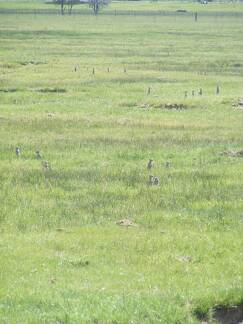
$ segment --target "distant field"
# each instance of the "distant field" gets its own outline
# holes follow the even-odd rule
[[[243,19],[234,15],[243,11],[241,4],[212,4],[205,6],[194,3],[163,2],[115,3],[105,10],[176,10],[180,7],[199,14],[197,23],[192,15],[152,16],[65,16],[0,14],[0,205],[0,323],[199,323],[214,318],[220,323],[220,314],[224,312],[243,320],[243,265],[242,256],[243,236],[243,158],[239,152],[243,149],[243,110],[238,104],[243,96]],[[26,8],[29,2],[0,1],[0,8]],[[130,219],[137,226],[123,227],[115,224],[120,219]],[[148,180],[150,173],[160,178],[160,186],[150,186]],[[45,3],[31,2],[31,8],[46,8]],[[147,170],[147,161],[154,158],[155,166],[151,171]],[[199,15],[208,10],[223,14],[214,16]],[[50,169],[44,170],[43,161],[48,161]],[[15,154],[16,146],[21,149],[20,157]],[[36,150],[40,151],[42,159],[36,159]]]

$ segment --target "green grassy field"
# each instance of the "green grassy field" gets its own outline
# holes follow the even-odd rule
[[[242,98],[243,72],[243,19],[232,14],[227,16],[200,16],[200,12],[206,7],[195,4],[182,4],[186,7],[196,6],[199,17],[197,24],[191,16],[97,16],[0,15],[0,203],[0,323],[197,323],[212,318],[217,306],[243,306],[243,222],[243,158],[220,155],[225,151],[239,151],[243,149],[243,109],[231,106]],[[242,11],[243,5],[222,4],[222,12]],[[42,161],[35,158],[35,150],[40,150],[43,159],[49,162],[50,170],[43,170]],[[115,224],[120,219],[131,219],[136,226],[124,227]],[[148,185],[149,174],[160,177],[160,186]],[[121,3],[118,8],[140,10],[140,5]],[[153,158],[156,166],[149,172],[146,167],[149,158]],[[148,10],[162,3],[141,3]],[[22,151],[18,158],[14,150],[18,146]],[[165,8],[171,9],[172,4],[165,3]],[[215,95],[217,84],[221,93]],[[182,109],[169,109],[177,105]]]

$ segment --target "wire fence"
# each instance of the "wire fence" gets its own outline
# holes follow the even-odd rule
[[[172,11],[167,11],[159,10],[155,11],[149,10],[104,10],[100,11],[99,15],[106,16],[167,16],[190,17],[195,16],[195,12],[183,11],[184,10]],[[60,10],[55,8],[51,9],[24,9],[0,8],[0,14],[27,15],[61,15]],[[200,12],[198,13],[198,17],[228,17],[243,18],[243,12],[206,12],[208,11]],[[72,9],[72,15],[93,15],[92,9]],[[68,15],[68,13],[65,14]]]

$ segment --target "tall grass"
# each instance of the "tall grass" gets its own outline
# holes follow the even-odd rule
[[[196,24],[191,17],[115,17],[2,15],[0,22],[0,155],[1,202],[0,225],[1,230],[0,247],[2,265],[0,272],[0,312],[3,323],[56,322],[63,323],[98,322],[139,323],[143,322],[182,323],[198,322],[193,313],[207,314],[217,304],[231,305],[242,303],[242,263],[241,259],[242,233],[242,161],[240,157],[231,157],[219,153],[229,150],[242,150],[242,109],[231,106],[242,98],[243,65],[242,56],[242,20],[229,16],[200,18]],[[127,217],[137,225],[131,228],[119,228],[114,222]],[[150,186],[147,179],[151,173],[160,178],[160,186]],[[35,158],[35,150],[40,151],[44,161],[49,161],[50,170],[43,169],[42,161]],[[155,159],[155,167],[149,172],[146,167],[149,158]],[[22,150],[19,157],[14,153],[17,146]],[[131,4],[125,4],[123,9],[130,8]],[[221,92],[216,96],[217,84]],[[179,104],[183,109],[172,109]],[[224,5],[222,11],[230,9]]]

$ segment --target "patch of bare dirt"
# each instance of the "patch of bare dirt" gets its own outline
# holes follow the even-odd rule
[[[91,263],[88,261],[78,260],[72,261],[73,260],[69,261],[70,264],[75,267],[85,267],[89,265]]]
[[[223,307],[223,306],[216,309],[214,314],[214,318],[218,323],[227,324],[239,324],[243,323],[243,305],[239,305],[226,308],[228,307]]]
[[[53,113],[49,113],[46,115],[50,118],[54,117],[56,115]]]
[[[243,100],[241,99],[240,101],[239,99],[237,103],[233,103],[232,107],[233,106],[234,107],[243,109]]]
[[[204,320],[200,323],[209,324],[213,323],[224,324],[243,324],[243,305],[238,305],[234,306],[219,306],[214,309],[213,319],[211,320]]]
[[[56,231],[59,232],[69,233],[73,233],[73,231],[65,229],[66,228],[56,228]]]
[[[116,222],[116,224],[120,226],[126,226],[124,227],[134,226],[138,226],[131,221],[132,220],[127,219],[123,219]]]
[[[192,257],[188,256],[181,256],[177,257],[177,260],[181,262],[191,262],[192,261]]]
[[[22,62],[19,62],[20,65],[25,65],[23,66],[28,65],[36,65],[47,64],[47,62],[39,61],[26,61]]]
[[[137,104],[138,109],[139,108],[143,108],[147,109],[152,108],[162,109],[173,110],[183,110],[188,108],[187,105],[186,105],[182,103],[150,103],[139,103],[141,104]]]
[[[39,89],[35,89],[36,92],[45,93],[66,93],[67,91],[66,89],[62,88],[41,88]]]
[[[225,151],[220,153],[221,155],[233,157],[243,157],[243,150],[238,151],[234,151],[230,150],[229,151]]]
[[[0,92],[9,93],[17,92],[19,90],[15,88],[9,88],[7,89],[0,89]]]
[[[167,103],[155,102],[132,102],[124,102],[119,105],[122,107],[134,108],[149,109],[153,109],[151,108],[157,109],[176,110],[184,110],[189,108],[189,106],[187,104],[178,102]],[[190,106],[190,107],[194,108],[191,106]]]

